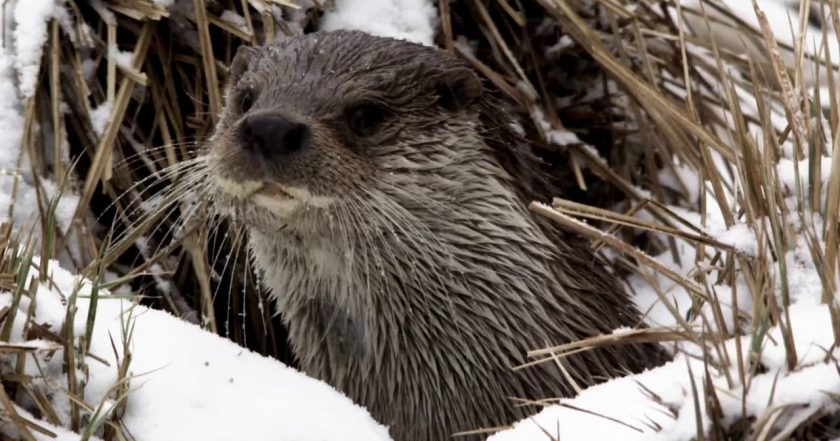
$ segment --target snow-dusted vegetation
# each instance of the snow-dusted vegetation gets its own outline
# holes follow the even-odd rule
[[[222,98],[220,88],[235,45],[269,43],[283,34],[348,28],[440,46],[466,59],[519,110],[524,135],[567,156],[570,184],[586,198],[551,195],[531,205],[532,211],[585,237],[612,262],[645,317],[645,326],[544,348],[537,341],[522,363],[553,363],[570,353],[602,345],[657,341],[675,357],[664,366],[581,390],[577,395],[534,406],[534,416],[489,435],[491,441],[747,439],[824,439],[840,437],[840,367],[837,363],[840,307],[836,301],[840,270],[840,86],[835,64],[840,60],[837,5],[780,0],[666,1],[655,6],[629,0],[491,2],[408,0],[336,0],[326,12],[313,1],[98,1],[83,5],[61,0],[19,0],[5,3],[0,74],[0,438],[80,440],[389,440],[388,429],[330,386],[293,370],[269,303],[240,253],[242,237],[202,225],[184,225],[172,220],[193,207],[164,200],[154,182],[178,185],[177,163],[190,157],[210,132]]]

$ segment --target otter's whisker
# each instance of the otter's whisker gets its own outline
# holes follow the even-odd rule
[[[198,149],[198,144],[194,141],[187,141],[183,142],[175,142],[147,148],[135,152],[122,158],[114,163],[114,169],[120,169],[129,168],[129,172],[135,172],[144,166],[153,171],[157,166],[162,165],[157,161],[168,161],[161,169],[176,164],[169,164],[170,158],[166,156],[160,156],[159,153],[168,151],[177,148],[181,153],[185,153],[191,157],[195,157],[195,154]],[[137,166],[132,168],[130,166]]]
[[[205,201],[206,197],[207,189],[201,189],[196,193],[190,193],[191,197],[187,198],[183,198],[184,194],[179,194],[171,202],[160,207],[155,210],[157,212],[163,211],[162,219],[166,219],[173,215],[176,211],[180,210],[182,214],[178,220],[169,224],[165,232],[159,233],[160,228],[166,224],[162,222],[158,223],[152,230],[142,229],[146,237],[152,238],[162,234],[155,249],[147,251],[148,256],[159,254],[162,248],[170,242],[174,241],[177,233],[184,231],[185,227],[194,220],[195,215],[203,211],[206,205]],[[193,202],[184,208],[183,201],[190,200]]]
[[[230,267],[232,272],[235,269],[244,239],[245,235],[243,230],[239,230],[234,237],[229,253],[226,257],[221,273],[223,276],[228,271],[228,266],[231,261],[231,257],[233,257],[233,265]],[[233,287],[234,281],[232,275],[229,279],[225,325],[225,335],[230,336],[230,314],[232,309]],[[222,278],[213,293],[213,299],[217,298],[220,289],[223,283],[224,277]],[[215,258],[214,260],[214,267],[215,265]]]
[[[186,175],[189,173],[190,179],[195,181],[203,179],[206,174],[206,169],[202,170],[196,167],[203,165],[204,160],[197,159],[182,162],[168,168],[145,177],[136,182],[126,189],[111,202],[103,211],[103,214],[112,208],[126,196],[142,185],[171,179],[173,177],[181,174]],[[130,204],[125,207],[131,210],[134,200],[139,200],[138,204],[142,204],[144,200],[140,198],[136,198],[128,203]],[[153,198],[162,192],[168,190],[165,188],[160,190],[155,194],[147,196],[146,200]]]

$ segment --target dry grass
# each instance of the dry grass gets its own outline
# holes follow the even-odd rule
[[[792,48],[776,44],[769,25],[753,33],[710,1],[700,10],[679,9],[677,24],[662,15],[663,7],[675,8],[672,1],[590,0],[464,0],[452,3],[442,0],[440,46],[465,58],[519,108],[527,134],[547,157],[569,165],[567,193],[549,205],[533,204],[531,209],[592,239],[594,247],[618,250],[617,269],[627,273],[664,275],[693,295],[693,312],[712,304],[713,315],[696,320],[671,308],[677,327],[603,336],[529,353],[538,362],[597,345],[644,341],[691,341],[725,362],[738,364],[732,383],[749,385],[768,327],[781,326],[790,369],[796,368],[797,354],[790,322],[784,253],[804,236],[823,282],[825,302],[831,306],[835,335],[840,337],[840,314],[833,299],[838,278],[838,213],[840,206],[840,155],[834,154],[829,179],[822,180],[820,157],[836,150],[840,137],[840,95],[828,50],[818,57],[806,56],[802,39]],[[80,205],[70,229],[58,228],[43,190],[38,243],[5,227],[0,230],[0,289],[32,298],[38,283],[50,283],[42,275],[30,284],[30,256],[41,254],[40,269],[49,258],[62,256],[106,289],[128,284],[148,305],[169,311],[260,352],[291,362],[283,331],[260,305],[266,300],[247,276],[246,260],[229,256],[238,239],[211,230],[206,223],[180,225],[178,218],[191,207],[163,200],[166,209],[149,214],[143,210],[165,186],[181,181],[176,164],[192,156],[210,132],[222,100],[220,86],[237,45],[269,43],[279,35],[317,28],[321,7],[299,8],[268,0],[195,0],[185,8],[168,11],[149,1],[108,0],[103,2],[68,2],[75,26],[70,30],[51,23],[37,94],[26,103],[24,149],[32,159],[33,175],[64,183],[80,196]],[[122,381],[112,393],[118,409],[101,418],[101,403],[87,403],[74,367],[87,355],[70,329],[49,330],[27,325],[27,336],[55,342],[51,348],[6,344],[18,305],[0,311],[0,355],[64,349],[72,408],[71,429],[89,435],[96,432],[108,440],[127,440],[119,419],[127,390],[129,356],[120,367]],[[46,429],[16,414],[23,399],[34,402],[44,421],[59,422],[45,395],[24,376],[21,362],[1,374],[0,407],[27,440]],[[745,224],[757,237],[757,253],[751,255],[710,235],[705,224],[687,220],[669,207],[680,206],[699,213],[709,212],[707,204],[717,204],[727,226]],[[748,433],[760,440],[781,433],[776,414],[728,424],[711,412],[696,419],[712,419],[711,439],[730,439]],[[696,37],[679,25],[687,19],[695,26],[728,25],[764,56],[753,57]],[[738,276],[746,280],[754,310],[734,312],[735,329],[728,332],[713,286],[733,284]],[[781,183],[776,167],[786,148],[809,169],[807,186],[788,188]],[[686,276],[651,256],[669,250],[677,260],[677,240],[694,245],[698,267]],[[819,436],[826,432],[824,415],[816,414],[788,432],[798,437]],[[560,146],[548,143],[549,130],[572,130],[587,144]],[[112,109],[101,134],[91,125],[92,112],[107,102]],[[734,334],[753,335],[751,344],[727,355],[724,342]],[[810,79],[822,72],[831,91],[828,102],[820,102]],[[661,183],[663,172],[678,176],[676,165],[689,169],[696,182]],[[694,396],[715,410],[716,389],[697,383]],[[826,0],[823,20],[840,25],[837,0]],[[236,10],[247,20],[244,29],[221,20],[224,9]],[[133,52],[133,64],[120,66],[111,55],[116,50]],[[562,36],[569,35],[575,44],[548,50]],[[782,64],[782,51],[794,53],[795,66]],[[275,19],[278,8],[293,15],[291,21]],[[99,276],[106,268],[119,276],[104,282]],[[772,115],[784,116],[788,126],[774,126]],[[464,40],[477,41],[476,50],[468,50]],[[699,188],[700,198],[691,198],[689,188]],[[781,299],[774,294],[776,283],[783,287]],[[157,289],[162,281],[170,284],[171,290]],[[73,157],[73,164],[51,159]],[[814,214],[825,222],[814,224]]]

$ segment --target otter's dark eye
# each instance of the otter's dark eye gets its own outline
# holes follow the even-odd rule
[[[386,111],[378,105],[369,103],[365,103],[348,108],[345,114],[347,119],[347,123],[352,131],[361,136],[369,136],[375,133],[385,119],[386,115]]]
[[[253,89],[249,87],[242,90],[240,95],[239,102],[239,106],[240,112],[244,113],[251,109],[254,103],[255,97],[255,93]]]

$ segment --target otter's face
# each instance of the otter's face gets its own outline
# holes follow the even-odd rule
[[[207,151],[215,204],[222,212],[237,216],[251,226],[266,231],[285,229],[314,233],[327,224],[323,221],[352,204],[355,208],[383,195],[391,186],[424,185],[424,176],[441,185],[435,177],[460,156],[469,156],[470,140],[479,140],[476,107],[483,88],[475,73],[455,58],[436,49],[396,40],[376,37],[357,32],[316,33],[282,41],[274,46],[258,48],[241,47],[232,63],[226,91],[226,104]],[[440,192],[442,188],[429,188],[429,192]],[[460,155],[447,153],[462,148]]]

